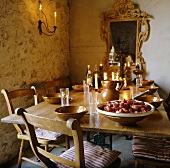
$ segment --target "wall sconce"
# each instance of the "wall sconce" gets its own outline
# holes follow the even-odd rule
[[[50,36],[54,35],[57,27],[56,26],[56,20],[57,14],[58,13],[54,12],[54,28],[53,26],[54,30],[53,31],[49,30],[47,21],[47,17],[46,16],[42,10],[42,4],[40,0],[39,2],[39,16],[38,27],[39,33],[40,35],[44,34],[48,36]],[[42,13],[45,17],[45,22],[41,21],[42,17]],[[44,25],[46,33],[44,31],[43,33],[42,26],[43,25]]]

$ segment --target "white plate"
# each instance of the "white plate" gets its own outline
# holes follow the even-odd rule
[[[153,113],[155,109],[154,106],[146,102],[143,102],[146,104],[150,106],[151,108],[151,110],[143,113],[122,113],[108,112],[104,110],[99,109],[98,106],[100,106],[105,104],[107,103],[102,103],[97,105],[97,108],[96,108],[98,112],[102,114],[111,116],[116,117],[138,117],[145,116],[149,115]],[[114,100],[116,101],[112,101],[110,102],[120,101],[122,100]],[[135,100],[135,101],[140,102],[140,101]]]

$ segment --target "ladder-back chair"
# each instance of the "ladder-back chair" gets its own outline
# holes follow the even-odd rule
[[[6,101],[7,106],[9,114],[10,115],[14,114],[15,112],[15,110],[14,109],[19,106],[29,106],[36,105],[38,102],[37,94],[34,86],[33,86],[29,89],[21,89],[10,91],[8,91],[4,89],[1,90],[2,95],[3,94]],[[38,138],[39,136],[38,141],[39,143],[44,146],[46,151],[52,146],[59,147],[63,147],[68,149],[69,148],[68,144],[67,146],[60,145],[63,141],[65,137],[65,136],[61,134],[56,132],[52,132],[38,128],[37,127],[36,134]],[[21,163],[23,159],[24,160],[39,166],[41,166],[41,165],[23,156],[24,141],[27,140],[29,140],[29,138],[25,129],[24,125],[17,124],[13,124],[17,131],[17,138],[21,140],[20,148],[19,152],[18,161],[18,167],[21,167]],[[23,99],[23,101],[20,100]]]
[[[56,120],[30,114],[26,112],[26,110],[20,108],[15,110],[15,112],[22,117],[25,123],[30,138],[30,142],[32,149],[37,157],[49,168],[64,167],[69,166],[79,168],[85,168],[91,167],[100,168],[113,167],[111,168],[118,167],[119,167],[120,163],[120,158],[118,157],[120,153],[119,151],[113,151],[107,148],[103,148],[100,146],[87,141],[83,141],[83,136],[81,128],[79,123],[78,120],[71,118],[70,119],[66,121]],[[73,139],[74,146],[63,153],[59,156],[57,156],[53,154],[46,151],[39,146],[37,139],[35,135],[34,127],[36,127],[39,126],[43,129],[49,130],[51,131],[60,132],[61,134],[65,134],[72,137]]]
[[[45,90],[47,94],[50,93],[60,92],[59,91],[59,89],[62,88],[66,88],[66,87],[70,89],[71,89],[71,85],[70,78],[69,76],[65,77],[61,77],[57,79],[49,81],[44,81],[43,83]]]

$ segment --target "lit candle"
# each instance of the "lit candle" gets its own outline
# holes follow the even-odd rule
[[[57,14],[58,13],[54,12],[54,26],[56,26],[56,20]]]
[[[98,76],[99,75],[95,74],[95,90],[99,89],[98,88]]]
[[[104,72],[104,80],[107,80],[107,74],[108,73]]]
[[[41,1],[39,1],[39,20],[41,20],[42,7]]]
[[[114,72],[112,72],[112,80],[114,80]]]
[[[127,87],[127,81],[125,77],[124,82],[124,86]]]

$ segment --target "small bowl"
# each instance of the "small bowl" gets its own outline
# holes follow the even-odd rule
[[[66,121],[70,118],[74,118],[78,120],[79,120],[88,112],[86,108],[83,106],[62,106],[64,107],[60,107],[55,110],[56,114],[58,118],[64,121]]]
[[[134,71],[133,69],[133,73],[136,75],[139,75],[143,73],[143,71],[141,70],[135,69]]]
[[[154,80],[143,80],[142,82],[142,86],[149,86],[154,83]]]
[[[155,93],[158,89],[160,87],[154,86],[141,86],[140,88],[139,86],[139,91],[142,92],[146,92],[144,91],[148,90],[150,91],[146,94],[151,94]]]
[[[150,103],[151,104],[156,108],[158,108],[160,106],[164,99],[154,96],[149,95],[147,96],[142,96],[136,99],[138,100]]]
[[[76,91],[83,91],[83,85],[73,85],[72,88]]]
[[[41,97],[47,102],[51,104],[60,104],[61,102],[61,100],[60,93],[49,93],[51,94],[46,94],[46,95]]]

